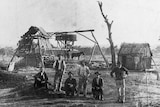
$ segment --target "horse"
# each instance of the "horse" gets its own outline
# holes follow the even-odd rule
[[[72,53],[71,56],[73,60],[74,57],[78,57],[78,61],[81,55],[84,55],[84,52],[78,52],[76,53]]]

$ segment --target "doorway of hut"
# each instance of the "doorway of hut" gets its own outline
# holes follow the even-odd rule
[[[126,66],[126,56],[122,56],[122,65],[125,66]]]

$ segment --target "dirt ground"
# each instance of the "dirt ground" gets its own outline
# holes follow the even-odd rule
[[[94,76],[94,74],[95,70],[91,70],[91,75],[89,79],[88,86],[87,88],[88,92],[87,98],[80,97],[68,98],[60,98],[52,93],[52,87],[48,87],[51,89],[48,91],[43,89],[35,90],[33,87],[33,75],[37,73],[38,72],[38,68],[26,67],[27,68],[20,69],[11,73],[11,72],[4,71],[0,70],[0,106],[3,107],[32,107],[36,106],[45,107],[95,107],[145,107],[151,106],[155,107],[155,106],[159,107],[160,103],[158,103],[160,100],[160,83],[157,79],[156,75],[153,73],[138,72],[132,71],[130,73],[126,80],[126,103],[122,104],[116,103],[115,102],[117,98],[115,83],[115,80],[109,76],[110,71],[108,70],[100,70],[102,78],[104,79],[104,101],[93,100],[91,93],[91,82]],[[53,84],[54,72],[54,70],[50,68],[46,68],[45,70],[49,78],[49,82]],[[77,80],[77,75],[76,70],[71,65],[66,71],[66,72],[70,71],[74,72],[74,76]],[[67,73],[65,73],[63,81],[67,78]]]

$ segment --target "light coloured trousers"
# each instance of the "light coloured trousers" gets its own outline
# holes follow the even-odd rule
[[[82,90],[83,87],[83,95],[86,96],[87,91],[86,93],[87,85],[87,78],[85,77],[83,78],[79,78],[78,88],[77,93],[77,95],[79,95],[81,90]]]
[[[55,74],[54,81],[54,85],[53,83],[54,89],[54,90],[59,91],[61,90],[62,83],[63,71],[61,70],[57,70]]]
[[[118,100],[121,101],[125,102],[125,79],[121,79],[123,80],[116,80],[116,84],[118,93]]]

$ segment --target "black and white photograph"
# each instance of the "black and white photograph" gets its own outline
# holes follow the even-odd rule
[[[160,0],[0,0],[0,107],[160,107]]]

